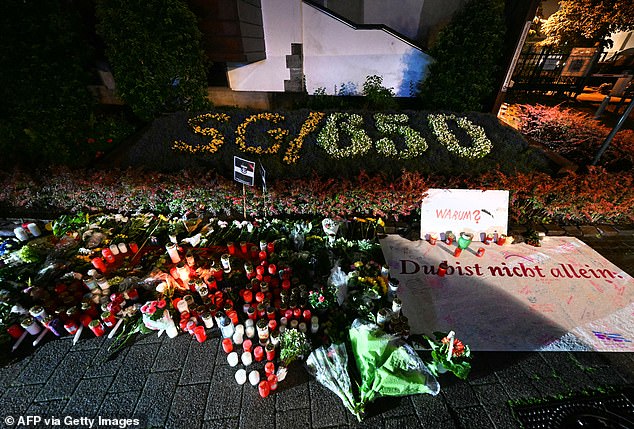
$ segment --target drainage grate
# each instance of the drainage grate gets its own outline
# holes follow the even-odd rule
[[[589,429],[601,428],[606,429],[634,429],[634,388],[630,388],[621,392],[590,397],[582,397],[544,403],[536,405],[521,406],[513,407],[513,412],[522,425],[523,429],[574,429],[578,428]]]

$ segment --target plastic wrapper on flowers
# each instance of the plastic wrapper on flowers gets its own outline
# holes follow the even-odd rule
[[[358,408],[362,413],[367,404],[382,396],[404,396],[424,393],[434,395],[438,394],[440,386],[436,379],[413,349],[402,340],[387,334],[380,329],[377,325],[357,319],[352,324],[350,330],[350,337],[353,353],[361,376],[360,397]]]
[[[319,382],[338,396],[342,401],[345,407],[361,421],[361,416],[357,408],[357,404],[353,394],[350,378],[348,372],[348,358],[345,343],[339,344],[332,344],[327,348],[322,346],[314,350],[309,356],[306,363],[309,373],[315,377]]]

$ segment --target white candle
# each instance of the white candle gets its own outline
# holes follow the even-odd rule
[[[172,262],[172,263],[176,264],[181,261],[176,244],[172,243],[166,244],[166,248]]]
[[[246,382],[247,378],[246,372],[244,369],[240,369],[236,371],[235,377],[236,381],[239,385],[243,385]]]
[[[18,227],[14,229],[14,233],[17,239],[21,241],[25,241],[29,239],[28,234],[22,227]]]
[[[113,244],[109,246],[109,248],[113,255],[118,255],[120,253],[119,250],[118,246],[115,244]]]
[[[229,353],[227,357],[227,360],[230,366],[233,367],[237,366],[239,362],[239,359],[237,354],[234,350],[233,352]]]
[[[448,353],[447,359],[450,360],[452,356],[453,350],[453,346],[455,333],[454,331],[450,331],[448,335],[449,340],[449,344]]]
[[[127,253],[128,250],[126,244],[124,243],[119,243],[117,247],[118,247],[119,252],[123,254],[123,253]]]
[[[37,237],[41,235],[41,231],[36,223],[29,223],[27,226],[28,229],[34,237]]]
[[[255,386],[259,383],[260,379],[260,375],[258,371],[254,370],[250,372],[249,376],[249,380],[252,385]]]
[[[244,366],[247,367],[251,364],[253,359],[251,354],[252,353],[244,351],[241,356],[241,360]]]

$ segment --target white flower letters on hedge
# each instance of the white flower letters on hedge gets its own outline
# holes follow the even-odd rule
[[[359,114],[339,113],[333,113],[327,117],[326,124],[317,137],[317,142],[331,157],[339,159],[361,156],[367,153],[372,145],[372,141],[362,128],[363,124],[363,119]],[[351,144],[345,148],[339,147],[339,128],[350,136]],[[345,119],[343,120],[338,128],[338,123],[340,119]]]
[[[481,126],[476,125],[464,117],[456,117],[455,115],[435,114],[429,114],[428,120],[434,134],[443,145],[451,152],[461,157],[472,159],[481,158],[490,153],[492,147],[492,143],[487,137],[484,130]],[[458,126],[466,131],[466,132],[473,140],[473,145],[470,147],[461,146],[457,138],[449,129],[447,123],[450,120],[455,120]]]
[[[424,138],[416,131],[406,125],[409,120],[408,116],[404,114],[394,114],[390,115],[379,113],[374,115],[376,127],[383,135],[391,135],[398,134],[403,136],[408,149],[399,153],[393,141],[386,137],[377,140],[375,144],[377,152],[389,157],[395,157],[401,159],[410,159],[421,155],[427,150],[428,146]]]

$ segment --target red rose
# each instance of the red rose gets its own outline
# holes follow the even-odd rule
[[[162,299],[158,301],[157,306],[158,308],[162,309],[166,307],[166,301],[163,299]]]

